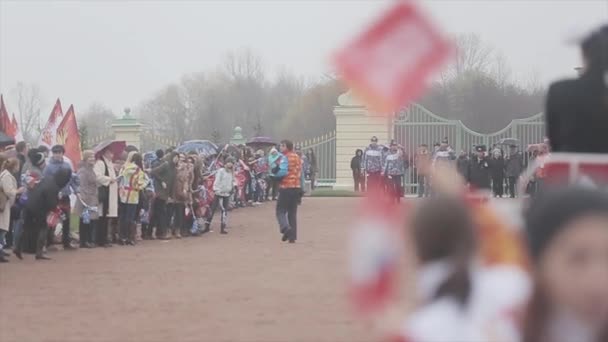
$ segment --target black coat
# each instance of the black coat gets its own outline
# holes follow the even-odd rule
[[[523,153],[518,151],[518,152],[511,154],[506,158],[505,163],[505,173],[506,177],[519,177],[523,171],[525,167],[524,158]]]
[[[490,189],[491,185],[490,168],[490,164],[488,158],[484,158],[480,161],[476,155],[469,163],[468,174],[467,180],[473,187],[485,189]]]
[[[470,160],[466,157],[461,157],[459,156],[457,160],[457,170],[461,176],[467,179],[468,175],[469,164]]]
[[[562,81],[552,84],[547,95],[546,110],[546,123],[547,135],[553,152],[573,152],[608,153],[608,140],[606,136],[608,129],[608,90],[603,84],[603,75],[589,71],[578,79]]]
[[[492,179],[499,179],[504,178],[505,172],[505,163],[504,159],[502,157],[498,158],[490,158],[489,161],[489,165]]]
[[[69,182],[71,178],[72,172],[70,169],[61,168],[52,176],[43,178],[41,182],[28,193],[28,199],[25,205],[27,211],[27,215],[36,215],[44,218],[51,210],[57,207],[59,201],[58,197],[60,190],[64,188]]]

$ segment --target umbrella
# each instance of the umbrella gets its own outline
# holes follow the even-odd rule
[[[501,139],[498,144],[503,145],[519,145],[519,140],[515,138],[503,138],[505,139]]]
[[[125,152],[129,153],[133,151],[138,152],[139,152],[138,148],[133,145],[128,145],[127,147],[126,145]]]
[[[247,146],[262,147],[273,147],[277,144],[269,137],[254,137],[249,140],[246,144]]]
[[[15,139],[9,136],[2,132],[0,132],[0,148],[4,148],[7,146],[16,144],[15,143]]]
[[[113,153],[115,159],[119,157],[125,151],[126,145],[126,141],[112,140],[108,140],[100,143],[93,148],[94,153],[96,158],[100,158],[104,151],[110,149]]]
[[[196,151],[200,155],[208,156],[217,154],[219,150],[217,146],[210,141],[206,140],[191,140],[185,142],[176,149],[179,153],[187,153],[192,151]]]

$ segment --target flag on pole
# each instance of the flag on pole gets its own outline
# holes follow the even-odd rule
[[[71,105],[62,120],[57,129],[56,136],[56,143],[64,146],[65,150],[65,155],[71,162],[73,168],[81,159],[81,145],[77,122],[73,106]]]
[[[42,132],[39,141],[39,145],[43,145],[49,147],[49,148],[56,144],[57,144],[57,129],[60,123],[63,116],[63,113],[60,101],[60,99],[57,99],[56,103]]]
[[[13,126],[7,110],[5,105],[3,99],[2,95],[0,95],[0,130],[8,136],[12,138],[16,137],[15,136],[15,129]]]
[[[18,123],[16,119],[14,112],[12,115],[12,125],[14,129],[15,133],[15,134],[14,138],[16,143],[23,141],[24,141],[24,138],[21,130],[18,125]]]
[[[400,1],[367,30],[335,55],[333,62],[339,74],[353,91],[370,109],[379,113],[391,114],[407,105],[412,100],[422,95],[432,74],[436,72],[442,64],[446,62],[452,51],[452,45],[422,13],[412,1]]]
[[[401,218],[402,213],[380,189],[376,191],[370,189],[371,193],[363,200],[363,208],[359,211],[361,215],[355,225],[351,236],[350,255],[351,293],[353,301],[358,312],[365,315],[377,313],[386,308],[394,298],[397,289],[398,261],[402,249],[400,236]]]

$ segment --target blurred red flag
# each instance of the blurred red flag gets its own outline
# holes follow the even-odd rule
[[[4,133],[12,138],[16,137],[15,136],[15,128],[12,123],[4,103],[2,95],[0,95],[0,130]]]
[[[20,142],[25,140],[24,139],[22,132],[19,127],[15,116],[13,112],[12,117],[12,125],[15,131],[15,134],[14,138],[16,142]]]
[[[63,145],[65,149],[65,155],[71,162],[71,166],[77,165],[81,159],[81,145],[79,133],[73,105],[71,105],[57,129],[57,144]]]
[[[447,60],[452,50],[452,46],[420,11],[412,1],[398,3],[367,30],[335,55],[334,63],[340,75],[352,89],[354,93],[362,99],[370,109],[380,113],[392,113],[402,108],[414,99],[422,95],[430,76]]]
[[[39,141],[39,145],[44,145],[48,147],[52,147],[53,145],[57,144],[57,129],[63,115],[60,99],[57,99],[56,103],[42,132]]]
[[[371,189],[371,193],[363,201],[363,207],[358,211],[362,214],[358,219],[352,232],[350,249],[351,295],[356,308],[361,314],[368,314],[377,313],[384,309],[391,302],[396,292],[398,269],[398,259],[400,255],[402,242],[400,238],[401,217],[402,213],[381,190],[375,191]]]

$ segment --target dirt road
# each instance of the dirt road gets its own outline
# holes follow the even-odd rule
[[[0,341],[8,342],[53,341],[208,341],[311,342],[372,341],[351,315],[344,291],[346,287],[345,249],[349,218],[353,216],[355,199],[337,198],[306,198],[299,214],[299,240],[293,245],[281,242],[274,216],[274,202],[261,207],[241,209],[229,214],[229,235],[223,236],[216,231],[202,237],[168,241],[145,241],[134,247],[119,247],[51,253],[52,261],[34,261],[30,254],[21,262],[12,255],[10,263],[0,265]]]

